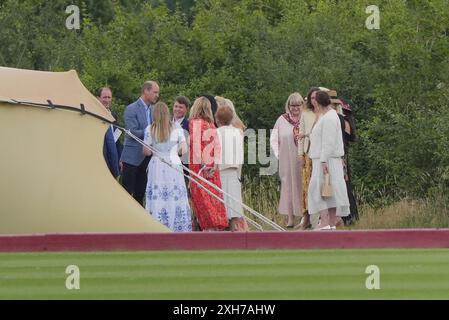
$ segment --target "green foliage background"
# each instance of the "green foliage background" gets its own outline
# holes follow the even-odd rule
[[[154,79],[161,83],[163,101],[171,102],[177,94],[184,94],[192,98],[205,93],[223,95],[235,101],[239,113],[250,128],[271,128],[281,113],[286,99],[291,92],[298,91],[304,95],[312,85],[333,88],[354,103],[360,141],[352,149],[351,157],[355,186],[364,192],[364,201],[377,202],[380,195],[393,199],[405,196],[425,197],[438,186],[449,185],[449,0],[385,0],[368,1],[310,0],[228,0],[146,1],[92,0],[88,1],[0,0],[0,66],[57,71],[76,69],[85,85],[92,91],[104,85],[112,86],[115,96],[115,108],[122,114],[125,105],[136,99],[143,80]],[[79,31],[65,29],[66,6],[76,4],[81,7],[82,27]],[[380,7],[381,22],[379,31],[365,28],[366,7],[374,4]]]

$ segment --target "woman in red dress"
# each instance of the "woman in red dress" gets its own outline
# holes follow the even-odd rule
[[[220,145],[209,100],[204,97],[200,97],[194,103],[191,109],[189,121],[190,145],[190,158],[189,169],[198,174],[217,186],[221,189],[221,182],[218,167],[218,159],[220,159]],[[224,204],[212,196],[196,183],[191,182],[190,186],[192,202],[192,205],[200,226],[203,231],[216,231],[225,229],[228,225],[226,212]],[[201,185],[220,198],[223,198],[222,194],[204,182],[200,182]]]

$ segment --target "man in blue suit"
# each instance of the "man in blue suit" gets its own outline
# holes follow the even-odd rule
[[[114,139],[114,135],[112,129],[112,127],[109,127],[105,135],[103,149],[103,153],[105,160],[112,175],[117,179],[120,175],[119,170],[119,159],[116,144]]]
[[[122,185],[143,207],[143,200],[145,196],[145,192],[147,181],[147,175],[146,171],[150,158],[144,156],[142,145],[129,136],[126,136],[124,146],[120,160],[123,164],[122,169]],[[141,97],[135,102],[127,106],[124,114],[125,128],[142,140],[144,140],[144,132],[148,125],[152,124],[152,119],[153,105],[159,100],[159,87],[157,83],[153,81],[148,81],[143,84],[141,92]]]
[[[119,170],[119,164],[120,150],[119,152],[120,141],[115,142],[114,133],[112,124],[108,129],[105,135],[103,147],[103,153],[105,160],[112,175],[116,178],[120,175]],[[116,119],[114,124],[117,124],[117,115],[111,110],[112,102],[112,90],[108,87],[102,87],[98,92],[97,97],[99,100],[112,116]]]
[[[111,88],[107,87],[103,87],[98,90],[98,94],[97,96],[100,102],[105,106],[109,113],[113,116],[115,120],[112,124],[112,131],[114,135],[114,142],[115,140],[115,142],[119,160],[123,149],[123,146],[119,138],[121,134],[119,129],[118,129],[114,126],[119,126],[118,118],[118,114],[112,110],[112,102],[113,96]],[[120,133],[119,135],[115,135],[115,134]]]

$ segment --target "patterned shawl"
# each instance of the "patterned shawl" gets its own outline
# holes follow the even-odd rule
[[[300,122],[299,118],[298,121],[294,121],[291,117],[289,113],[284,113],[286,114],[283,114],[284,119],[290,123],[293,127],[293,134],[294,140],[296,147],[298,144],[300,131],[299,128]]]

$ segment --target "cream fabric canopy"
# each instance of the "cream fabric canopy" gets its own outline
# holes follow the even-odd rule
[[[53,104],[79,108],[82,103],[87,111],[108,121],[113,119],[102,105],[81,83],[75,71],[56,73],[0,68],[0,234],[94,233],[117,233],[170,232],[167,228],[154,219],[127,193],[111,175],[103,157],[102,151],[105,132],[109,128],[109,124],[89,114],[82,115],[76,110],[72,111],[60,109],[40,108],[14,102],[16,101],[34,104],[47,104],[47,100],[51,100]]]
[[[81,104],[84,104],[86,110],[110,121],[114,120],[104,107],[84,86],[78,77],[76,71],[72,70],[67,72],[47,72],[0,67],[0,100],[11,102],[15,101],[22,102],[30,102],[38,104],[48,104],[47,100],[49,100],[55,105],[60,105],[73,107],[81,109]]]

